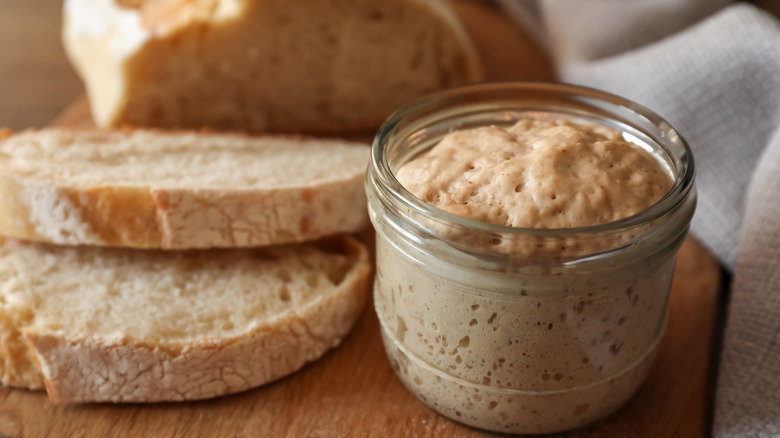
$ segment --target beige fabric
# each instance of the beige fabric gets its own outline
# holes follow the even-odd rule
[[[780,250],[780,154],[780,131],[773,138],[758,165],[748,195],[740,250],[736,265],[724,349],[720,365],[715,427],[716,437],[780,436]]]
[[[780,436],[780,233],[780,25],[775,18],[745,3],[722,8],[724,1],[688,0],[665,0],[650,2],[619,2],[608,0],[589,0],[586,7],[580,0],[541,0],[535,7],[548,32],[547,44],[556,58],[562,80],[603,89],[628,97],[655,110],[681,131],[693,148],[698,172],[699,207],[692,225],[692,231],[734,272],[717,392],[714,432],[716,437]]]

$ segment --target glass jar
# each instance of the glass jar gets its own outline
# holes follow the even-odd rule
[[[370,217],[377,233],[374,300],[385,348],[393,368],[408,389],[431,408],[452,419],[478,428],[511,433],[550,433],[581,427],[607,416],[626,402],[645,379],[665,327],[676,253],[685,239],[695,207],[694,166],[690,148],[672,127],[653,112],[630,101],[600,91],[562,84],[509,82],[474,85],[430,95],[404,106],[386,121],[375,138],[366,183]],[[660,201],[640,213],[610,223],[570,229],[540,229],[514,228],[486,223],[448,213],[418,199],[401,186],[394,174],[403,164],[436,144],[448,132],[488,125],[510,125],[519,119],[567,119],[573,122],[605,125],[623,133],[624,138],[650,151],[673,181],[673,187]]]

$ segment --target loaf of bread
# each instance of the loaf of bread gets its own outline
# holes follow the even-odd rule
[[[391,112],[409,100],[435,90],[482,79],[482,70],[475,51],[446,0],[65,0],[63,42],[72,63],[85,82],[95,122],[104,128],[125,125],[173,128],[211,128],[225,130],[325,133],[375,129]]]
[[[357,318],[364,303],[370,262],[365,248],[350,237],[335,237],[322,241],[260,249],[169,251],[57,246],[0,239],[0,375],[3,384],[37,389],[44,384],[53,402],[144,402],[201,399],[242,391],[285,376],[339,344]]]
[[[22,239],[60,244],[172,249],[259,246],[310,240],[337,233],[355,232],[368,224],[363,179],[370,149],[362,144],[310,139],[147,131],[83,131],[48,129],[0,137],[0,234]]]

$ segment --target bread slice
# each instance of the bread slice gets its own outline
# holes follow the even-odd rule
[[[148,131],[81,131],[49,129],[22,133],[0,140],[0,234],[17,238],[61,244],[173,249],[258,246],[310,240],[337,233],[357,231],[368,224],[363,179],[370,149],[364,145],[339,141],[273,137],[255,138],[242,136]]]
[[[113,248],[68,247],[0,240],[0,322],[2,326],[0,372],[3,384],[31,388],[45,386],[53,402],[145,402],[202,399],[242,391],[274,380],[291,373],[338,345],[355,321],[365,301],[369,264],[367,249],[350,237],[338,237],[319,242],[243,250],[160,251]]]
[[[63,38],[68,56],[86,84],[95,122],[101,127],[115,127],[125,124],[149,127],[200,128],[204,126],[222,130],[328,133],[375,129],[391,112],[413,98],[435,90],[482,79],[483,75],[476,52],[446,0],[65,0]]]

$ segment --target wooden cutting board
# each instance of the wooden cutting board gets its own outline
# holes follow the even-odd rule
[[[429,410],[403,387],[386,360],[380,337],[377,319],[370,302],[354,329],[340,347],[291,376],[261,388],[213,400],[175,404],[54,406],[43,393],[8,388],[0,389],[0,436],[33,438],[53,436],[214,437],[250,436],[327,437],[358,436],[396,437],[472,437],[493,435],[457,424]],[[697,437],[706,435],[712,394],[711,383],[714,333],[718,331],[716,320],[721,282],[719,267],[713,256],[690,238],[680,252],[670,300],[670,321],[656,363],[646,383],[631,402],[611,418],[589,428],[561,435],[565,437]],[[526,36],[497,10],[483,3],[462,0],[454,4],[482,55],[489,79],[515,79],[554,80],[550,64]],[[67,108],[55,123],[64,126],[92,126],[85,99]],[[372,241],[369,231],[363,238]]]

